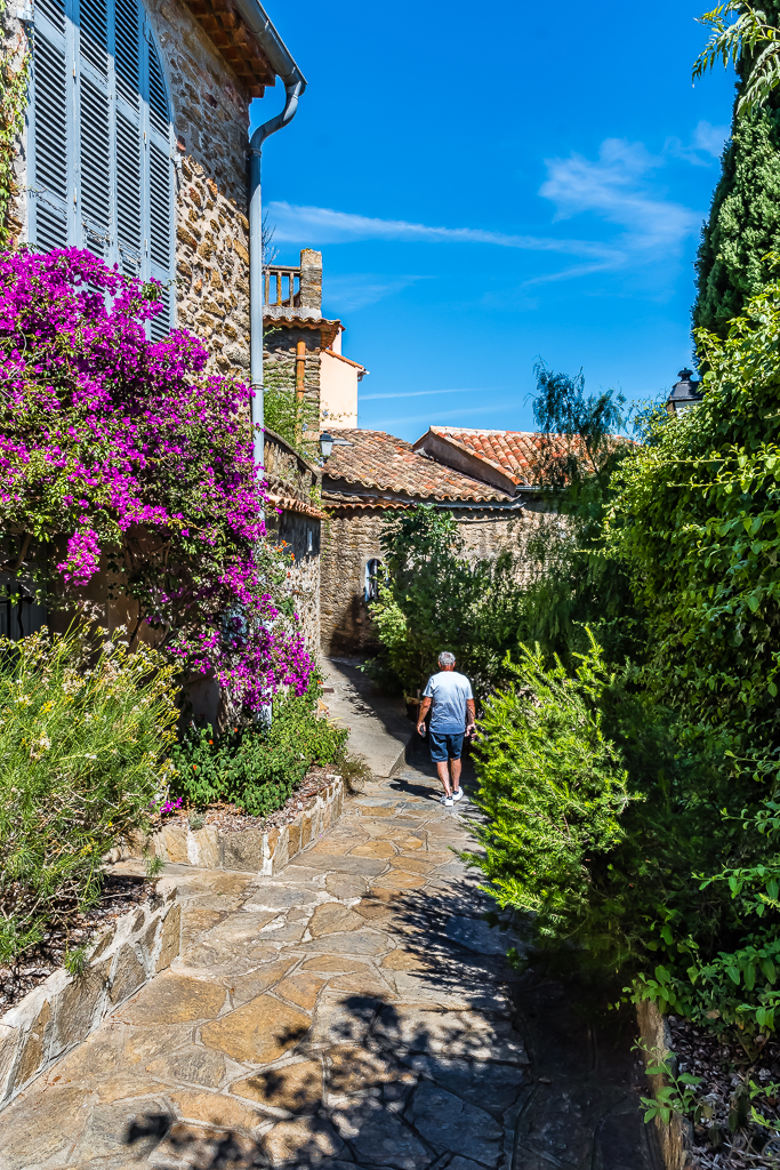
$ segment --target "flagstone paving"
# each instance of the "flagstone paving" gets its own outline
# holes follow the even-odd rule
[[[633,1096],[622,1087],[596,1092],[586,1052],[574,1057],[557,1038],[558,1064],[581,1066],[586,1080],[559,1086],[549,1053],[532,1068],[523,1037],[529,1033],[543,1052],[550,1023],[543,1011],[518,1030],[518,984],[503,956],[515,940],[485,921],[486,900],[457,853],[470,843],[468,801],[450,811],[438,803],[430,770],[421,762],[394,779],[377,781],[347,803],[342,820],[274,879],[167,866],[182,882],[185,941],[181,957],[0,1115],[0,1170],[125,1170],[145,1165],[160,1170],[234,1170],[255,1165],[377,1170],[539,1170],[543,1168],[637,1170],[649,1165]]]

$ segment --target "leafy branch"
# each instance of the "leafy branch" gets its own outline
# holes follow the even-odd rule
[[[18,145],[18,140],[22,130],[27,99],[30,53],[21,50],[20,42],[0,56],[0,247],[8,247],[10,234],[9,223],[11,205],[17,190],[14,173],[14,163]],[[0,6],[0,19],[4,15],[5,7],[4,2]]]
[[[710,29],[710,37],[707,44],[694,63],[692,74],[696,80],[721,61],[724,67],[732,65],[737,69],[740,62],[751,61],[744,82],[744,87],[737,99],[736,110],[737,115],[749,114],[756,107],[764,104],[780,81],[780,31],[766,20],[765,16],[744,0],[729,0],[701,16],[698,21]]]

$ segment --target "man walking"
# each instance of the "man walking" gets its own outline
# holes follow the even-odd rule
[[[430,677],[423,692],[423,697],[419,708],[417,730],[422,737],[426,731],[425,718],[432,707],[430,723],[430,752],[444,790],[441,802],[448,807],[462,799],[463,794],[460,788],[461,758],[464,734],[473,735],[475,724],[475,706],[471,685],[468,678],[454,669],[456,660],[452,653],[445,651],[438,656],[439,672]]]

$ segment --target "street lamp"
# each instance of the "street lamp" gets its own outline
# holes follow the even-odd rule
[[[326,431],[323,431],[320,435],[319,441],[321,453],[323,461],[327,460],[331,455],[334,443],[334,437]]]
[[[685,368],[678,373],[679,380],[673,387],[666,404],[666,409],[671,416],[682,414],[699,404],[702,400],[703,396],[699,389],[701,382],[693,380],[693,375],[691,369]]]

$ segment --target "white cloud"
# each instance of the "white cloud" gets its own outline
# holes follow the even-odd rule
[[[540,195],[554,203],[558,220],[589,212],[622,229],[623,234],[618,241],[624,263],[645,253],[655,258],[660,253],[678,252],[685,239],[699,230],[701,217],[698,213],[676,202],[658,197],[648,189],[647,179],[650,173],[662,165],[662,159],[651,155],[642,145],[618,139],[607,139],[602,144],[597,161],[592,161],[578,154],[547,161],[548,175],[540,190]]]
[[[392,415],[388,416],[390,425],[395,429],[410,424],[439,425],[447,423],[457,426],[463,418],[475,416],[483,417],[489,414],[507,414],[507,406],[505,402],[462,409],[457,407],[434,412],[430,411],[425,413],[407,416]]]
[[[484,389],[464,388],[456,389],[422,390],[403,392],[388,392],[372,394],[360,394],[360,402],[394,399],[464,394],[474,394],[483,395],[489,392]]]
[[[697,125],[694,135],[693,145],[695,149],[709,155],[715,159],[719,159],[726,141],[731,133],[728,125],[714,125],[706,121],[702,121]]]
[[[730,127],[726,125],[714,125],[706,121],[700,121],[694,131],[690,142],[686,144],[676,137],[668,139],[664,148],[664,154],[670,157],[680,159],[692,165],[700,167],[711,167],[719,160],[726,142],[730,135]]]
[[[431,277],[419,275],[401,275],[397,277],[387,277],[380,275],[360,273],[354,274],[329,276],[326,288],[327,299],[337,308],[337,314],[344,314],[364,308],[403,291],[415,284]]]
[[[312,206],[305,206],[276,201],[268,204],[268,214],[274,228],[274,242],[279,243],[298,243],[303,239],[317,240],[317,245],[363,241],[372,239],[426,242],[487,244],[507,248],[544,252],[577,254],[605,258],[610,252],[604,245],[591,241],[506,233],[471,227],[456,228],[423,224],[403,220],[385,219]]]
[[[710,165],[720,154],[728,128],[701,121],[695,129],[690,143],[684,147],[676,138],[668,141],[660,154],[653,154],[641,143],[615,138],[605,139],[595,160],[578,153],[546,160],[547,176],[538,193],[555,207],[553,223],[588,215],[597,234],[608,224],[609,239],[586,239],[548,232],[539,235],[496,231],[474,226],[450,227],[399,219],[386,219],[328,208],[277,201],[267,205],[277,243],[312,241],[314,246],[376,240],[449,244],[476,244],[570,258],[558,270],[530,273],[522,287],[579,279],[600,273],[668,263],[680,255],[686,241],[699,232],[702,213],[664,195],[657,178],[673,157],[695,165]],[[361,308],[404,290],[423,276],[366,276],[344,279],[337,301],[342,312]]]

